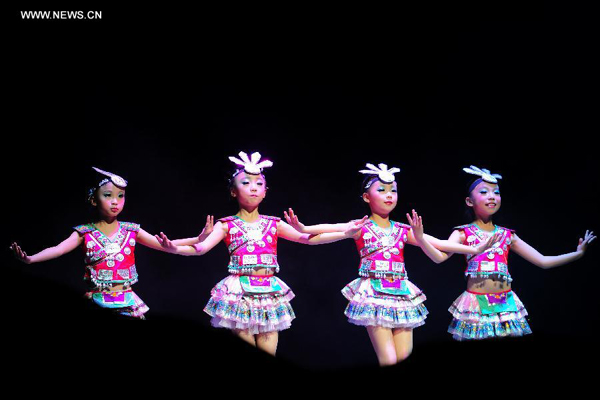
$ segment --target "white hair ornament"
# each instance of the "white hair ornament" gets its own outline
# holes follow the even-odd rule
[[[470,168],[463,168],[463,171],[473,175],[480,176],[482,180],[487,181],[485,182],[497,184],[498,183],[498,179],[502,179],[502,176],[498,174],[491,174],[490,170],[485,169],[481,169],[475,166],[471,165]]]
[[[369,170],[360,170],[359,172],[364,174],[373,175],[377,175],[379,180],[384,183],[389,184],[395,181],[395,177],[394,174],[400,172],[400,169],[395,167],[388,169],[387,165],[382,163],[378,164],[378,168],[374,164],[367,163],[366,166]],[[371,182],[364,188],[367,189],[371,186],[372,182]]]
[[[111,181],[116,185],[124,189],[127,185],[127,181],[121,177],[115,174],[105,171],[102,170],[95,167],[91,167],[97,172],[110,178],[110,182]],[[108,179],[103,179],[98,186],[99,187],[101,186],[109,181]]]
[[[247,154],[243,152],[239,152],[240,159],[230,156],[229,159],[236,164],[244,167],[245,172],[253,175],[257,175],[261,173],[264,168],[270,167],[274,164],[268,160],[260,161],[261,157],[260,153],[256,152],[252,153],[250,159]]]

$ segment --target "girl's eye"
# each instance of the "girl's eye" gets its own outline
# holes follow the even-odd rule
[[[119,194],[119,198],[124,198],[124,194]]]
[[[108,198],[109,197],[112,195],[109,193],[104,193],[104,197]]]
[[[488,192],[486,190],[482,190],[481,189],[480,194],[485,194]]]
[[[245,185],[249,184],[249,182],[247,181],[243,181],[242,184]]]
[[[393,194],[394,193],[397,193],[397,189],[392,189]]]
[[[261,182],[257,182],[257,185],[261,186],[264,184]]]

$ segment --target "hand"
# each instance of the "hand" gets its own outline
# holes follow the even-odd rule
[[[423,236],[424,232],[424,227],[422,221],[422,217],[418,215],[414,209],[413,208],[412,213],[413,217],[411,219],[411,217],[408,213],[406,214],[415,238],[418,242],[420,242],[425,239],[424,238]]]
[[[204,240],[212,233],[214,225],[214,216],[208,215],[207,217],[205,226],[202,231],[198,237],[199,241],[203,241]]]
[[[587,245],[593,241],[593,240],[597,237],[593,235],[593,231],[590,232],[586,230],[586,233],[584,237],[579,239],[579,245],[578,243],[577,251],[581,252],[585,252],[587,248]]]
[[[358,233],[368,221],[368,216],[364,216],[363,218],[359,220],[355,220],[351,221],[346,224],[346,229],[344,233],[346,237],[352,237]]]
[[[10,248],[14,253],[15,257],[20,261],[26,264],[30,264],[31,263],[31,259],[20,247],[15,241],[11,246]]]
[[[291,208],[289,208],[289,215],[288,212],[284,211],[284,215],[287,222],[287,223],[300,233],[306,233],[305,230],[305,225],[300,222],[297,216],[296,216]]]
[[[505,233],[501,232],[497,232],[493,235],[489,237],[487,241],[480,244],[474,247],[478,254],[482,253],[493,247],[493,245],[501,241]]]
[[[178,246],[177,246],[170,241],[166,235],[162,232],[161,231],[160,235],[155,235],[155,237],[160,244],[166,252],[173,253],[177,252],[177,250]]]

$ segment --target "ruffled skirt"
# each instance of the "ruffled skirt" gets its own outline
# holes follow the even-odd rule
[[[275,292],[258,294],[245,292],[240,281],[240,276],[232,274],[219,282],[211,291],[211,298],[203,310],[211,316],[211,323],[213,327],[248,331],[253,334],[285,330],[291,326],[291,322],[295,317],[294,311],[289,303],[295,296],[291,290],[281,279],[274,277],[281,289]]]
[[[510,311],[487,314],[483,314],[476,294],[465,291],[462,295],[458,297],[450,307],[449,312],[453,315],[453,319],[447,331],[452,334],[454,339],[458,340],[479,339],[484,339],[497,337],[516,336],[521,336],[532,333],[526,318],[528,314],[523,304],[513,291],[512,294],[516,307],[516,311]]]
[[[115,313],[124,316],[141,319],[145,319],[144,314],[150,309],[137,294],[131,290],[124,290],[126,291],[114,292],[108,298],[112,297],[118,300],[119,296],[124,297],[126,293],[131,296],[132,302],[133,304],[126,306],[119,306],[117,301],[113,302],[98,301],[98,299],[94,298],[94,294],[103,293],[108,294],[108,292],[92,291],[86,293],[85,297],[91,300],[100,307],[105,309],[109,309]]]
[[[427,298],[420,289],[409,281],[405,280],[409,295],[394,295],[377,292],[373,289],[370,278],[356,278],[342,289],[342,294],[350,301],[344,312],[350,323],[361,326],[378,326],[388,328],[399,328],[412,329],[424,324],[428,311],[423,303]]]

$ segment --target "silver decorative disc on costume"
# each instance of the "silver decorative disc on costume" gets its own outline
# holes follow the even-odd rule
[[[247,235],[250,240],[257,241],[261,240],[263,235],[262,236],[262,232],[260,230],[256,230],[252,229],[254,230],[249,230],[247,233]]]
[[[106,253],[110,255],[114,254],[119,253],[120,249],[120,246],[116,243],[110,243],[109,245],[105,247],[105,249]]]
[[[251,244],[249,245],[246,246],[246,247],[249,252],[253,252],[255,250],[255,246]]]
[[[489,252],[487,256],[489,258],[487,259],[493,260],[495,256],[493,252]]]
[[[381,240],[381,241],[384,247],[385,246],[389,247],[393,245],[393,239],[390,237],[383,237]]]
[[[237,233],[239,229],[237,227],[233,227],[229,230],[229,234],[233,235]]]
[[[385,251],[383,255],[384,257],[384,258],[389,260],[391,257],[391,256],[390,252],[386,251],[386,253]]]

